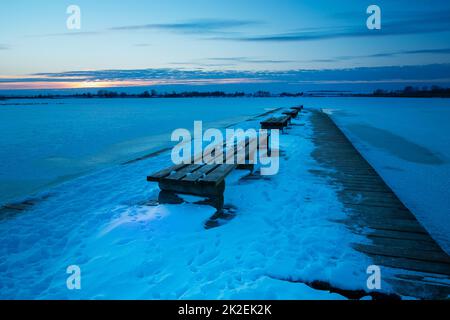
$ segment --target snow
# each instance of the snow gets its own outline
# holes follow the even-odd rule
[[[66,182],[48,191],[50,197],[29,211],[0,222],[0,298],[75,299],[136,299],[343,299],[340,295],[312,289],[304,283],[320,280],[345,289],[364,289],[367,281],[366,269],[370,262],[367,257],[351,249],[350,243],[362,241],[337,221],[345,216],[334,190],[308,171],[316,166],[310,155],[314,145],[306,138],[312,134],[309,121],[296,121],[304,126],[293,126],[288,133],[281,136],[281,149],[285,151],[280,164],[280,173],[268,179],[250,180],[242,179],[248,172],[236,171],[228,177],[225,198],[226,204],[234,206],[236,216],[215,228],[205,229],[205,223],[216,211],[210,206],[195,204],[197,197],[184,197],[189,202],[179,205],[155,205],[150,201],[157,198],[158,186],[145,181],[146,175],[167,165],[170,157],[168,153],[126,165],[118,165]],[[67,291],[65,269],[70,265],[78,265],[81,269],[81,290]],[[247,127],[259,125],[257,120],[243,123]]]
[[[38,190],[37,197],[49,196],[29,210],[0,220],[0,298],[77,299],[342,299],[340,295],[312,289],[305,284],[318,279],[344,289],[366,289],[368,258],[352,249],[351,243],[367,241],[353,234],[339,220],[346,216],[333,188],[309,171],[318,167],[310,155],[314,147],[309,139],[312,133],[308,115],[302,116],[288,132],[280,137],[282,155],[279,175],[256,180],[245,179],[246,171],[234,171],[228,178],[224,202],[234,208],[234,218],[221,220],[218,227],[206,229],[205,224],[215,211],[212,207],[197,204],[199,197],[182,196],[186,203],[179,205],[157,205],[158,186],[144,180],[148,174],[166,167],[170,160],[170,151],[126,165],[120,163],[165,147],[173,128],[191,128],[194,120],[202,119],[209,126],[225,127],[235,123],[241,128],[259,127],[258,120],[243,121],[272,108],[302,103],[309,107],[330,109],[333,118],[368,160],[444,248],[448,251],[450,154],[448,127],[449,111],[447,100],[336,98],[314,99],[246,99],[154,100],[63,101],[61,105],[51,101],[48,105],[0,106],[2,134],[0,138],[0,202]],[[73,264],[81,266],[83,289],[71,291],[66,288],[66,267]],[[390,291],[389,287],[383,282],[383,291]],[[390,271],[383,269],[383,275],[388,276]]]

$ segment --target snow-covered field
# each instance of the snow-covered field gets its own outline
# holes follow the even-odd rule
[[[310,154],[314,147],[307,137],[313,133],[307,115],[294,122],[305,126],[294,126],[281,139],[282,156],[279,174],[269,179],[250,180],[241,178],[248,172],[236,171],[227,178],[225,203],[234,207],[235,217],[215,228],[205,229],[205,222],[215,213],[212,207],[194,204],[190,196],[183,205],[156,205],[158,186],[145,181],[146,175],[167,166],[170,160],[169,152],[126,165],[120,163],[142,153],[147,142],[150,150],[159,149],[168,138],[173,127],[192,127],[192,120],[202,119],[212,126],[225,126],[267,111],[269,107],[291,106],[299,102],[309,107],[335,109],[333,115],[375,167],[408,205],[408,198],[415,198],[419,208],[426,208],[430,190],[425,190],[427,181],[422,173],[414,170],[419,166],[428,170],[441,170],[428,187],[437,190],[432,201],[445,205],[443,180],[448,172],[448,133],[448,126],[443,126],[447,110],[445,100],[416,100],[325,99],[211,99],[201,101],[196,113],[187,107],[198,102],[179,100],[179,105],[165,116],[170,101],[155,113],[145,110],[146,105],[130,109],[134,115],[128,118],[127,110],[112,112],[114,120],[103,120],[108,114],[107,104],[92,110],[65,112],[58,110],[66,105],[50,105],[56,113],[54,120],[38,120],[39,105],[15,106],[27,115],[17,129],[12,127],[19,117],[12,106],[0,106],[9,118],[0,117],[9,129],[14,128],[19,142],[14,145],[14,134],[1,138],[1,156],[6,158],[7,168],[2,162],[1,175],[13,171],[19,173],[28,166],[44,170],[42,163],[33,159],[46,159],[53,151],[56,158],[72,159],[75,164],[82,160],[99,158],[108,160],[86,169],[89,173],[42,191],[37,196],[48,195],[47,199],[36,204],[31,210],[0,220],[0,298],[76,299],[80,298],[205,299],[231,298],[242,299],[342,299],[340,295],[311,289],[305,282],[323,280],[343,289],[366,289],[366,269],[370,262],[367,257],[351,249],[350,243],[364,241],[348,231],[338,220],[345,216],[334,190],[308,171],[317,167]],[[396,152],[368,137],[366,126],[384,129],[385,139],[401,145],[405,143],[399,136],[414,143],[407,143],[404,152]],[[66,267],[79,264],[82,272],[82,289],[71,291],[66,288]],[[448,205],[437,212],[430,206],[426,213],[430,221],[439,222],[442,229],[448,228]],[[46,143],[53,141],[69,122],[69,114],[73,115],[70,133],[59,138],[59,149],[45,150]],[[31,159],[14,167],[14,151]],[[26,142],[34,133],[39,143],[28,151]],[[258,127],[259,120],[239,122],[238,127]],[[431,151],[435,155],[423,154],[417,159],[418,144]],[[448,242],[438,231],[438,226],[431,226],[437,237]],[[208,108],[212,103],[222,106],[209,113]],[[80,129],[80,117],[91,125]],[[65,124],[52,131],[52,125],[60,121]],[[169,129],[166,121],[178,119]],[[358,109],[358,104],[373,110]],[[40,121],[46,124],[39,129]],[[418,184],[410,185],[415,178]],[[38,136],[39,130],[46,138]],[[128,147],[133,151],[126,155]]]

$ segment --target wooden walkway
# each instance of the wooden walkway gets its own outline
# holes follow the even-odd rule
[[[313,170],[313,173],[326,179],[329,184],[335,185],[340,200],[343,204],[349,217],[343,221],[352,232],[365,236],[369,240],[364,243],[355,243],[354,248],[370,257],[374,263],[382,268],[387,267],[394,271],[394,275],[386,279],[382,274],[383,281],[389,284],[397,294],[427,299],[447,299],[450,294],[450,258],[438,245],[421,225],[414,216],[403,204],[377,173],[355,148],[327,114],[317,111],[310,111],[314,133],[311,137],[317,148],[312,155],[322,168],[318,170]]]

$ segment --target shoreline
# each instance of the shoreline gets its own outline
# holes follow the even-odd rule
[[[162,96],[158,97],[140,97],[136,96],[128,97],[101,97],[97,96],[87,97],[81,97],[72,95],[56,96],[44,96],[40,97],[32,96],[18,96],[16,97],[10,96],[0,99],[0,102],[5,102],[11,100],[52,100],[75,99],[89,100],[90,99],[104,99],[108,100],[115,99],[209,99],[213,98],[216,99],[237,99],[241,98],[256,99],[279,98],[287,98],[285,99],[300,98],[388,98],[411,99],[450,99],[450,96],[406,96],[382,95],[384,96],[367,94],[350,94],[348,95],[344,94],[342,95],[313,95],[291,96],[282,96],[276,95],[264,97],[242,96],[231,97],[229,96],[221,96],[217,97],[213,96],[204,96],[182,97],[166,97]],[[19,103],[11,104],[0,103],[0,105],[25,105]],[[32,103],[28,103],[28,105],[33,105]],[[39,103],[43,105],[47,103]]]

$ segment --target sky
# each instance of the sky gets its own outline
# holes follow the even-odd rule
[[[232,90],[261,88],[265,89],[299,91],[303,89],[345,89],[363,88],[444,85],[450,85],[450,1],[358,0],[337,1],[325,0],[226,0],[126,0],[69,0],[10,0],[1,2],[0,19],[0,90],[47,89],[77,89],[113,87],[128,88],[137,87],[206,89],[223,87]],[[366,25],[368,5],[377,4],[381,10],[381,30],[369,30]],[[66,11],[69,5],[77,5],[81,11],[81,29],[67,29],[66,21],[69,17]]]

